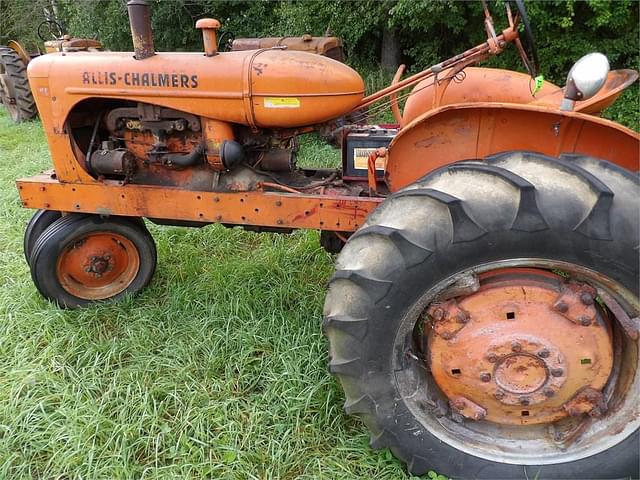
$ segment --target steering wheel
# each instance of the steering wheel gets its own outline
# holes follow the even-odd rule
[[[230,31],[224,31],[220,36],[218,40],[218,51],[222,52],[226,52],[231,50],[233,42],[235,39],[235,35]]]
[[[40,39],[44,42],[51,39],[57,40],[62,38],[64,34],[62,26],[57,22],[53,20],[46,20],[41,22],[37,29],[37,34]]]
[[[538,54],[529,20],[525,8],[523,0],[513,0],[517,13],[517,17],[513,18],[509,2],[506,2],[507,14],[510,26],[517,29],[520,24],[522,27],[520,33],[514,42],[518,50],[524,65],[530,75],[534,78],[539,75],[539,59]]]

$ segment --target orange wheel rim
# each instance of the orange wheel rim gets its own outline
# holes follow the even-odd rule
[[[88,300],[98,300],[107,299],[116,295],[127,289],[136,277],[140,267],[140,258],[139,253],[133,242],[120,234],[112,233],[93,233],[82,237],[66,247],[58,258],[56,269],[57,277],[64,290],[77,297]]]
[[[429,365],[436,383],[462,415],[476,420],[483,419],[497,423],[517,425],[547,423],[595,408],[600,390],[605,386],[613,367],[613,347],[609,322],[591,295],[587,295],[588,286],[562,290],[563,281],[557,275],[541,270],[521,268],[497,270],[480,276],[480,288],[470,295],[430,306],[428,312],[431,321],[428,325]],[[594,393],[593,405],[580,397],[576,392]]]

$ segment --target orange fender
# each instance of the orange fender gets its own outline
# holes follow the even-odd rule
[[[402,129],[389,146],[386,173],[386,181],[391,191],[396,191],[412,183],[433,170],[460,160],[480,158],[500,152],[515,150],[525,150],[555,156],[565,153],[579,153],[608,160],[634,172],[639,169],[640,135],[622,125],[597,117],[576,112],[564,112],[537,105],[501,103],[467,103],[443,106],[420,115]]]

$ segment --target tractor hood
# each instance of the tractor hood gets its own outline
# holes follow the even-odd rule
[[[142,61],[136,60],[132,52],[88,52],[48,54],[35,59],[28,65],[28,75],[40,110],[46,105],[56,119],[63,121],[73,105],[82,100],[93,97],[122,99],[150,103],[206,117],[253,127],[278,128],[298,127],[320,123],[336,118],[351,111],[363,98],[364,84],[360,75],[348,66],[332,59],[310,53],[277,49],[257,50],[220,53],[214,56],[206,56],[201,53],[158,53]]]

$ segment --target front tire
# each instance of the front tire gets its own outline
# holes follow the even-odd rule
[[[48,227],[62,216],[61,212],[52,210],[44,210],[37,210],[28,223],[25,231],[23,243],[23,249],[26,261],[29,265],[31,255],[34,247],[37,240]]]
[[[350,238],[339,257],[326,300],[324,330],[330,345],[330,371],[337,375],[345,391],[347,413],[360,415],[370,430],[372,448],[389,448],[416,475],[433,469],[456,478],[638,478],[638,343],[608,307],[621,307],[631,319],[638,314],[638,178],[608,162],[580,156],[555,159],[527,152],[510,152],[475,162],[461,162],[439,170],[391,196],[370,215],[363,227]],[[429,307],[451,299],[459,303],[485,295],[496,275],[506,275],[502,282],[513,282],[513,309],[475,332],[488,341],[482,347],[499,349],[501,339],[490,334],[520,308],[526,311],[532,301],[515,301],[519,288],[560,294],[572,282],[598,294],[595,304],[603,336],[610,335],[613,356],[626,358],[606,371],[608,382],[597,391],[613,408],[593,405],[590,418],[578,412],[570,418],[564,413],[573,410],[550,403],[563,395],[570,399],[594,385],[580,383],[574,363],[549,374],[546,359],[567,360],[575,349],[572,342],[594,325],[573,324],[558,312],[557,302],[538,305],[538,311],[558,322],[558,331],[577,334],[554,336],[554,329],[535,331],[548,345],[561,345],[560,351],[537,358],[514,344],[513,353],[540,363],[545,387],[533,383],[522,403],[527,406],[533,397],[540,406],[540,424],[526,423],[537,407],[510,408],[492,399],[483,406],[446,395],[447,385],[436,375],[437,361],[455,350],[460,367],[446,373],[449,379],[478,367],[469,361],[477,344],[461,349],[462,335],[456,339],[457,330],[475,328],[476,318],[461,316],[453,331],[440,332],[439,358],[431,350],[439,327]],[[559,431],[572,420],[584,430],[559,444],[544,432]],[[478,385],[494,385],[493,375],[486,371]],[[531,320],[521,332],[525,339],[537,322]],[[602,342],[593,348],[604,355],[610,350]],[[556,374],[567,377],[565,387],[556,382]],[[468,397],[485,398],[469,386]],[[500,305],[488,304],[486,309],[500,313]],[[548,401],[539,395],[543,390],[553,397]],[[555,286],[538,288],[547,282]]]
[[[122,217],[112,217],[104,219],[97,215],[69,214],[53,222],[40,236],[35,243],[29,261],[33,281],[42,295],[64,307],[70,308],[88,305],[95,302],[118,299],[127,294],[136,294],[150,282],[155,271],[157,258],[155,244],[150,234],[139,220]]]

